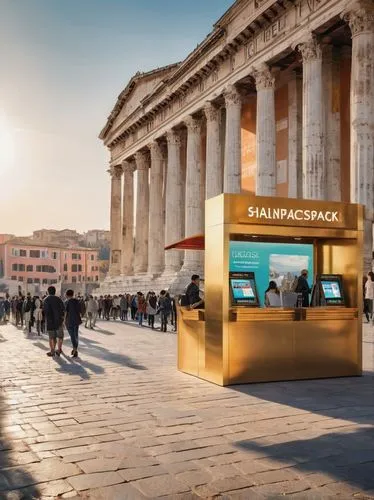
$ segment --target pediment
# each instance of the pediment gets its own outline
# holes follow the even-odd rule
[[[131,115],[140,105],[143,99],[154,92],[156,88],[176,70],[179,64],[174,64],[143,73],[138,73],[133,76],[125,88],[118,97],[116,104],[107,120],[107,124],[101,132],[99,137],[104,140],[111,130],[115,129]]]

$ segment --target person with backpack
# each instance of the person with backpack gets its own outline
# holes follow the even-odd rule
[[[48,286],[48,295],[45,299],[43,305],[47,330],[49,337],[50,350],[47,354],[47,356],[54,357],[55,355],[60,356],[62,352],[62,347],[64,335],[63,329],[63,325],[65,314],[65,309],[63,301],[55,295],[57,289],[53,286]]]

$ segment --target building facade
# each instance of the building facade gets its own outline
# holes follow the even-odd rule
[[[363,203],[366,207],[364,264],[369,270],[372,260],[372,230],[374,203],[374,1],[310,0],[237,0],[215,25],[209,36],[182,62],[133,77],[118,99],[99,137],[110,150],[111,202],[111,250],[110,273],[112,286],[132,277],[146,276],[168,281],[202,271],[203,257],[201,252],[164,251],[164,246],[204,231],[204,200],[222,193],[253,192],[260,195]],[[134,206],[134,188],[137,192]]]
[[[93,285],[97,285],[99,281],[99,272],[98,251],[94,249],[82,248],[66,248],[44,243],[40,244],[32,240],[15,238],[0,244],[0,260],[2,264],[2,279],[18,282],[25,291],[27,288],[45,291],[49,285],[60,285],[63,289],[70,287],[80,290],[85,291]]]

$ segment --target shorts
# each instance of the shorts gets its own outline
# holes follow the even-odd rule
[[[49,339],[52,340],[56,340],[57,338],[62,339],[64,338],[64,332],[62,327],[59,328],[55,330],[48,330]]]

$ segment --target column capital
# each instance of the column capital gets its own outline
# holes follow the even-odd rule
[[[108,172],[112,178],[119,179],[121,179],[122,173],[122,167],[118,165],[114,166],[111,166],[108,171]]]
[[[159,142],[156,141],[152,141],[152,142],[148,144],[148,149],[149,147],[151,157],[151,161],[164,159],[164,152],[162,147]]]
[[[255,81],[256,85],[256,90],[275,89],[275,79],[273,75],[270,70],[269,66],[267,64],[263,64],[259,66],[252,69],[252,75]]]
[[[322,51],[321,46],[314,35],[311,35],[308,39],[298,45],[298,49],[302,56],[303,62],[308,62],[313,60],[322,59]]]
[[[135,163],[134,161],[126,160],[122,162],[122,168],[123,172],[125,175],[134,173],[135,167]]]
[[[168,146],[174,145],[176,146],[180,146],[181,142],[181,138],[179,132],[173,129],[171,129],[166,133],[166,137]]]
[[[135,156],[136,169],[139,170],[145,170],[150,167],[149,166],[149,155],[147,152],[139,151],[135,153],[134,158]]]
[[[204,113],[208,122],[217,122],[219,123],[221,119],[221,113],[219,108],[212,103],[211,102],[207,102],[204,107]]]
[[[223,92],[223,94],[225,101],[226,106],[240,106],[242,102],[242,97],[239,92],[237,88],[233,85],[229,85]]]
[[[346,10],[343,14],[343,18],[348,22],[352,35],[352,37],[361,33],[368,32],[374,32],[374,7],[373,3],[369,0],[359,0],[353,2],[347,6]]]
[[[192,116],[187,116],[183,121],[187,128],[189,133],[193,133],[200,132],[202,123],[202,120],[199,118],[195,118]]]

